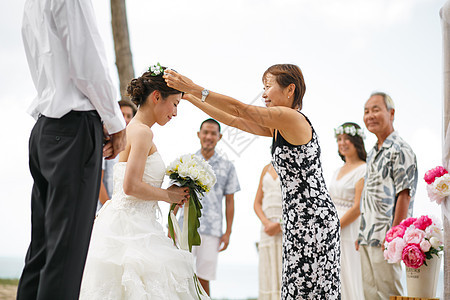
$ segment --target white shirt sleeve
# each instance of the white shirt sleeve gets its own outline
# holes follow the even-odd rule
[[[115,133],[124,129],[126,125],[116,98],[117,96],[107,65],[104,45],[97,27],[94,11],[90,0],[72,0],[70,1],[53,1],[52,5],[57,6],[52,9],[57,30],[67,50],[69,65],[69,75],[78,89],[88,98],[99,114],[109,134]]]

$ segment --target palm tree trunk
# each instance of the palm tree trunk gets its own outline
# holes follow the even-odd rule
[[[116,61],[116,66],[117,66],[120,84],[120,93],[123,100],[129,100],[126,94],[126,89],[127,85],[134,76],[134,70],[132,60],[132,55],[130,47],[130,42],[128,28],[126,9],[125,0],[111,0],[112,29],[114,41]]]

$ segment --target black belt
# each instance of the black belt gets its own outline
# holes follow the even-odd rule
[[[86,114],[89,116],[97,117],[101,118],[96,110],[82,111],[77,111],[71,110],[71,111],[59,118],[65,117],[63,116],[74,115],[81,115]],[[44,117],[52,119],[51,117],[47,117],[44,115],[40,113],[39,112],[38,119]],[[52,118],[55,119],[60,119],[58,118]]]

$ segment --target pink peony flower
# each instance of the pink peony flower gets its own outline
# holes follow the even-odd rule
[[[425,253],[429,251],[431,247],[431,243],[428,241],[424,239],[420,244],[420,249]]]
[[[408,227],[405,232],[403,238],[406,244],[420,244],[425,236],[425,232],[423,230],[417,229],[414,227]]]
[[[424,176],[424,180],[428,183],[426,184],[432,184],[435,180],[436,177],[440,177],[443,175],[448,173],[449,172],[442,167],[443,166],[439,166],[426,172]]]
[[[429,226],[432,225],[433,221],[432,219],[425,215],[420,217],[411,225],[414,225],[417,229],[424,230]]]
[[[423,264],[425,260],[425,255],[417,244],[411,244],[406,246],[403,250],[402,255],[402,259],[407,267],[415,268],[416,269],[423,265]]]
[[[398,237],[392,240],[384,251],[384,256],[386,260],[390,263],[399,263],[402,258],[402,256],[403,250],[406,245],[406,244],[402,238]]]
[[[401,224],[396,226],[395,226],[390,229],[387,231],[385,240],[388,242],[390,242],[397,237],[399,237],[403,238],[406,228],[406,227]]]
[[[406,228],[410,226],[412,224],[418,219],[411,217],[409,218],[408,218],[402,221],[400,224],[401,225],[405,226]]]

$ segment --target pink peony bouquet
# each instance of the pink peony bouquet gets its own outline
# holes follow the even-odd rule
[[[424,264],[426,265],[426,260],[432,259],[434,255],[438,255],[443,249],[443,235],[442,228],[431,218],[427,216],[422,216],[418,218],[412,217],[404,220],[398,225],[391,228],[386,234],[385,243],[384,258],[390,263],[396,263],[403,261],[407,267],[418,268]]]
[[[450,175],[446,169],[441,166],[439,166],[426,172],[424,178],[427,184],[427,192],[429,197],[431,201],[435,201],[440,205],[446,197],[450,195]]]

